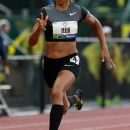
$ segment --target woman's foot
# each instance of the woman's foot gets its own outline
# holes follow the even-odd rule
[[[74,95],[76,98],[76,103],[74,105],[77,110],[81,110],[83,105],[83,102],[81,98],[82,98],[82,90],[81,89],[77,89]]]

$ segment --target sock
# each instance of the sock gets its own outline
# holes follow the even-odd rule
[[[58,130],[60,124],[63,114],[63,109],[64,109],[63,105],[54,104],[54,106],[53,104],[51,109],[50,116],[50,121],[49,130]]]
[[[70,103],[70,108],[73,106],[76,101],[76,97],[74,95],[72,96],[68,96],[68,99]]]

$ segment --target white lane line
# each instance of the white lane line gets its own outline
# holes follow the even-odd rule
[[[103,126],[95,127],[81,128],[80,129],[81,130],[102,130],[106,129],[115,128],[128,127],[130,126],[130,123],[126,123],[122,124],[112,125],[107,126]],[[79,130],[79,129],[73,129],[74,130]],[[124,130],[123,128],[122,130]],[[125,128],[125,130],[126,130],[126,129]]]
[[[46,122],[42,122],[44,123],[32,123],[24,124],[12,125],[11,127],[11,125],[0,127],[0,130],[10,130],[18,128],[23,128],[36,127],[41,126],[42,127],[48,125],[48,123]]]
[[[115,115],[117,116],[113,115],[98,117],[91,117],[87,118],[87,116],[83,118],[71,119],[67,118],[63,119],[63,121],[62,125],[66,124],[70,125],[69,124],[75,123],[79,122],[77,123],[82,123],[86,122],[86,125],[88,121],[89,122],[104,120],[109,120],[113,119],[115,120],[117,119],[130,118],[130,115],[122,114],[124,115]],[[24,128],[35,127],[42,126],[40,127],[48,126],[49,123],[48,122],[49,120],[45,122],[43,119],[43,122],[38,122],[39,121],[37,120],[35,121],[37,121],[35,124],[34,122],[32,123],[28,123],[26,120],[26,117],[25,120],[26,122],[23,122],[23,125],[21,121],[21,124],[15,124],[15,120],[14,119],[14,124],[10,124],[10,125],[5,124],[5,126],[0,126],[0,130],[10,130],[16,128]],[[92,129],[92,130],[96,130],[97,128],[97,127],[95,128],[95,127],[90,127],[95,129]],[[89,128],[84,128],[83,130],[90,130]],[[110,126],[109,124],[108,128]],[[87,127],[87,125],[85,126]],[[76,130],[75,128],[74,130]],[[79,130],[78,128],[77,130]],[[129,124],[130,126],[130,123]]]
[[[87,116],[83,118],[79,118],[79,116],[77,119],[73,119],[65,118],[63,121],[63,123],[73,123],[77,122],[75,123],[80,122],[87,122],[85,123],[90,122],[104,120],[108,120],[115,119],[113,120],[125,118],[126,120],[126,118],[130,118],[130,115],[126,114],[121,114],[123,115],[115,115],[117,116],[113,115],[104,116],[106,115],[103,116],[102,114],[102,117],[90,117],[90,115],[87,119]]]

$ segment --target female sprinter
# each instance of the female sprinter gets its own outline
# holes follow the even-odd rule
[[[77,52],[76,45],[76,36],[80,22],[84,21],[89,24],[93,26],[95,30],[100,41],[101,47],[101,53],[102,61],[105,61],[110,68],[115,68],[115,66],[110,57],[105,38],[103,32],[102,27],[100,23],[88,10],[73,3],[69,0],[54,0],[54,4],[44,7],[40,10],[38,17],[37,17],[33,28],[29,38],[29,44],[30,46],[34,46],[37,42],[40,35],[43,30],[45,34],[46,46],[44,60],[44,74],[45,80],[49,88],[49,90],[51,97],[52,106],[50,114],[50,121],[49,130],[58,130],[63,114],[67,111],[70,106],[74,104],[80,104],[77,109],[81,109],[81,104],[82,106],[80,95],[81,92],[78,90],[74,96],[68,97],[67,98],[66,93],[75,81],[77,76],[78,76],[80,67],[80,60]]]

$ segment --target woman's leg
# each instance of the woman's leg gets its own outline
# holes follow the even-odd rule
[[[66,94],[66,92],[63,97],[64,110],[64,112],[62,113],[66,114],[66,113],[70,107],[70,103]]]
[[[63,113],[65,114],[68,110],[70,106],[70,103],[66,94],[66,92],[63,97],[63,101],[64,111]],[[51,96],[52,90],[52,88],[49,88],[49,93]]]
[[[52,106],[50,114],[50,123],[49,130],[58,130],[60,124],[64,111],[64,105],[63,98],[64,100],[64,95],[66,95],[67,90],[71,87],[75,80],[75,77],[73,73],[67,70],[63,70],[61,71],[60,71],[57,77],[53,87],[52,90],[51,94],[51,98]]]

